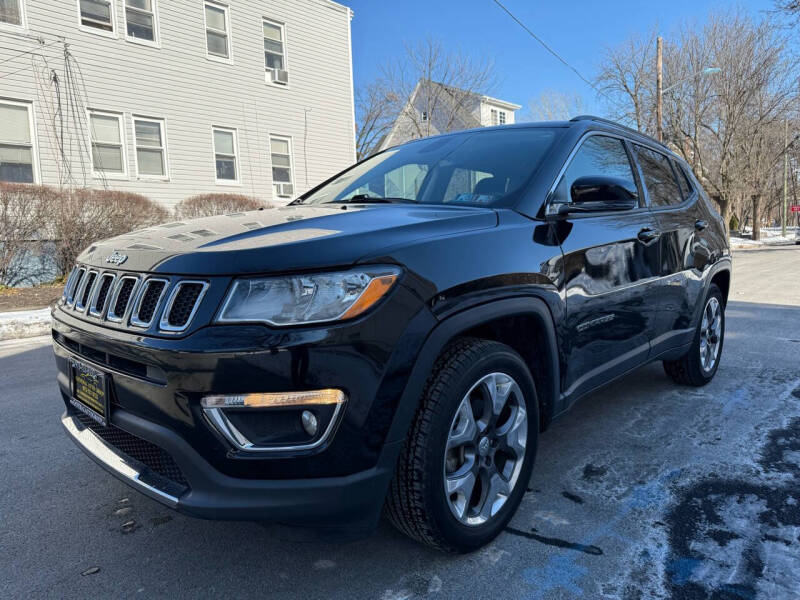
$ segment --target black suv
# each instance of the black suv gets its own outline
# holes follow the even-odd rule
[[[390,520],[409,536],[446,551],[465,552],[487,543],[505,526],[520,503],[531,474],[539,433],[581,396],[646,363],[658,360],[677,383],[702,386],[713,378],[721,357],[731,261],[724,225],[686,163],[654,140],[593,116],[570,121],[479,129],[418,140],[374,155],[316,187],[286,207],[165,224],[96,243],[82,253],[53,312],[53,334],[59,386],[67,409],[61,420],[69,435],[97,462],[141,492],[184,513],[214,519],[262,519],[361,532],[375,527],[383,507]]]

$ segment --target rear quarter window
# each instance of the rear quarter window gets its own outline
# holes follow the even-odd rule
[[[639,145],[634,144],[637,159],[643,172],[644,182],[649,194],[651,206],[656,207],[674,206],[682,203],[684,199],[669,158],[661,153]]]

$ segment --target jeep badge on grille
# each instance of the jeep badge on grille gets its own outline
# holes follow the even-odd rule
[[[106,258],[106,262],[119,266],[127,260],[128,256],[117,251],[115,251]]]

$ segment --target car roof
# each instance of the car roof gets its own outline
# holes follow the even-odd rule
[[[609,131],[624,136],[668,154],[672,157],[683,162],[683,159],[664,144],[643,133],[608,119],[591,115],[579,115],[567,121],[548,121],[526,122],[493,126],[484,126],[444,133],[408,141],[398,146],[414,143],[420,141],[446,137],[465,135],[484,132],[537,128],[563,128],[578,129],[584,131]]]

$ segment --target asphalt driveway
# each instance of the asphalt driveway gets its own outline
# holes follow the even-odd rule
[[[135,492],[102,471],[67,439],[58,421],[63,407],[56,389],[52,353],[45,340],[0,344],[0,588],[3,597],[128,597],[445,598],[795,598],[800,596],[800,246],[736,252],[724,352],[717,378],[705,389],[679,388],[669,381],[658,364],[650,365],[581,401],[542,436],[536,468],[523,504],[507,531],[480,553],[457,557],[440,555],[407,540],[384,522],[373,538],[349,543],[329,542],[301,529],[249,522],[209,522],[184,517]]]

